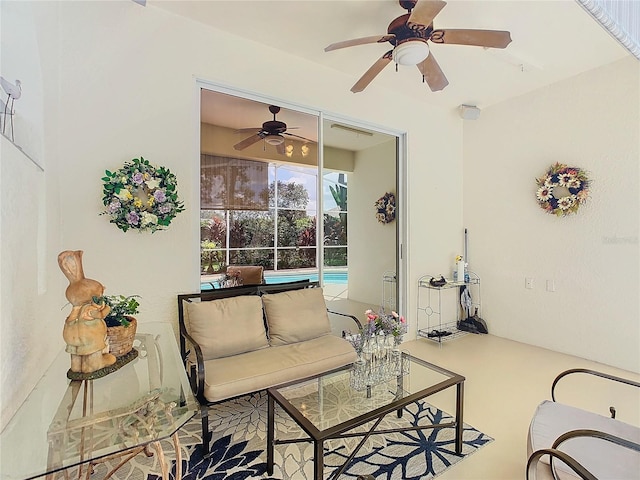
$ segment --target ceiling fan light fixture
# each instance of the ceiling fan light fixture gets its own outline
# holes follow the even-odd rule
[[[397,64],[411,66],[419,64],[426,59],[429,54],[429,46],[425,41],[413,39],[402,43],[396,46],[393,51],[393,61]]]
[[[284,137],[279,134],[270,134],[265,137],[265,142],[269,144],[270,145],[276,146],[280,145],[285,141]]]

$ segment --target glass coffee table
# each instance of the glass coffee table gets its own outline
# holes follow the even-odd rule
[[[350,454],[345,463],[333,473],[332,478],[337,478],[347,468],[370,435],[391,433],[387,430],[377,429],[384,416],[395,412],[400,419],[404,407],[449,388],[456,387],[455,419],[449,423],[418,425],[393,429],[394,432],[447,427],[455,427],[455,452],[460,455],[462,449],[464,377],[403,352],[401,358],[407,372],[395,375],[383,382],[364,388],[354,388],[353,366],[349,366],[306,379],[274,387],[268,389],[267,458],[267,473],[273,475],[275,445],[305,441],[311,441],[314,445],[314,480],[323,480],[324,462],[324,442],[333,439],[359,437],[363,438]],[[276,402],[301,428],[309,437],[300,439],[275,439],[275,406]],[[356,428],[370,422],[374,424],[366,431],[353,432]]]
[[[172,326],[168,323],[153,322],[138,324],[134,346],[139,352],[138,357],[118,370],[104,377],[91,380],[67,380],[66,373],[70,365],[70,355],[62,350],[0,435],[0,478],[8,480],[24,480],[43,476],[48,480],[60,477],[69,478],[69,469],[74,468],[74,477],[81,478],[90,473],[93,465],[111,459],[120,466],[139,453],[151,454],[150,447],[157,451],[163,479],[169,479],[168,467],[159,441],[172,438],[178,465],[180,465],[180,448],[177,431],[197,413],[197,404],[190,388],[180,356]],[[176,473],[177,479],[182,471],[179,467]]]

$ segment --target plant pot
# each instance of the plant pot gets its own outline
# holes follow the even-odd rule
[[[109,346],[109,352],[118,358],[127,354],[132,350],[137,326],[137,320],[133,317],[127,316],[126,318],[130,323],[127,327],[123,326],[107,327],[107,342]]]

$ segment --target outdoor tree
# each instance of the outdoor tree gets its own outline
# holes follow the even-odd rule
[[[226,222],[226,215],[229,215],[229,247],[233,249],[229,260],[231,264],[248,264],[261,265],[268,269],[274,269],[273,250],[263,248],[278,245],[278,269],[315,267],[317,238],[315,216],[309,216],[307,210],[310,201],[309,194],[304,185],[291,182],[276,181],[270,183],[268,190],[268,200],[269,210],[241,210],[202,212],[209,217],[201,222],[201,239],[208,246],[215,242],[217,251],[223,259],[227,239]],[[340,207],[339,217],[325,216],[325,231],[323,236],[325,244],[338,247],[325,252],[330,265],[346,265],[346,190],[342,184],[335,188],[334,198]],[[274,239],[274,219],[276,200],[278,207],[278,231]],[[209,269],[211,256],[203,256],[204,269]],[[339,184],[344,182],[344,177],[339,177]]]
[[[331,184],[329,187],[331,193],[337,206],[340,208],[340,212],[339,216],[341,221],[345,236],[346,238],[347,226],[347,189],[345,185],[345,177],[343,173],[338,174],[338,181],[335,187]]]

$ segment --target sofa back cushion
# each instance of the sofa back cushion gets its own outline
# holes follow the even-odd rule
[[[312,339],[330,333],[331,329],[322,288],[306,288],[305,289],[295,290],[273,294],[263,294],[262,298],[268,329],[270,344],[274,346],[289,344]]]
[[[209,360],[243,353],[267,347],[268,343],[263,318],[261,298],[256,295],[244,295],[228,298],[192,303],[186,303],[185,318],[187,329],[197,343],[201,346],[204,360]]]

